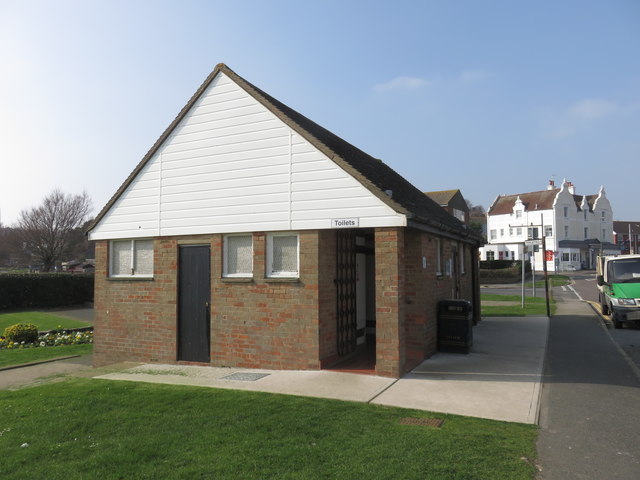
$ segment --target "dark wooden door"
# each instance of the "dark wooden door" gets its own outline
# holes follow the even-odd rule
[[[179,246],[178,297],[178,359],[183,361],[210,362],[210,246]]]

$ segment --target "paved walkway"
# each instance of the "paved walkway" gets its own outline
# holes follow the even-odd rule
[[[71,318],[87,322],[88,323],[93,324],[95,317],[94,309],[90,307],[80,306],[75,307],[60,307],[56,308],[44,309],[43,311],[54,314],[59,316]]]
[[[599,318],[587,303],[581,302],[570,292],[564,293],[556,290],[558,311],[551,321],[543,390],[538,447],[539,462],[543,468],[538,478],[547,480],[594,479],[623,479],[636,480],[640,477],[640,380],[632,367],[612,340]]]
[[[25,367],[15,368],[5,368],[0,371],[0,389],[14,390],[22,387],[44,383],[53,379],[82,371],[89,371],[92,367],[92,359],[91,355],[84,355],[63,360],[53,361]]]

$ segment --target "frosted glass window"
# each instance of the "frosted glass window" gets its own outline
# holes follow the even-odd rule
[[[298,234],[273,234],[268,237],[268,276],[298,277]]]
[[[148,277],[153,277],[153,240],[120,240],[111,242],[110,276],[115,277],[133,277],[137,276]]]
[[[251,277],[253,270],[253,256],[252,235],[234,235],[225,237],[224,252],[224,275],[230,277]]]
[[[112,262],[111,275],[116,276],[131,275],[132,266],[131,245],[132,241],[129,240],[123,241],[112,242]]]
[[[134,243],[134,275],[140,275],[151,276],[153,273],[153,240],[135,240]]]

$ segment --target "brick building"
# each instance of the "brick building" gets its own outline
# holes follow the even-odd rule
[[[447,190],[430,192],[423,192],[443,208],[449,213],[465,224],[468,225],[470,221],[470,211],[467,203],[459,189],[455,189],[451,190]]]
[[[222,63],[218,65],[110,200],[89,229],[89,237],[96,242],[95,342],[94,363],[102,365],[124,360],[167,363],[186,362],[206,365],[282,369],[322,369],[368,352],[376,374],[397,378],[436,351],[436,307],[440,299],[461,298],[473,301],[475,319],[479,321],[479,288],[477,280],[478,237],[380,160],[376,160],[244,80]]]
[[[638,249],[640,233],[640,222],[634,221],[613,221],[613,229],[614,243],[620,246],[620,253],[624,255],[629,254],[636,254],[640,251]]]

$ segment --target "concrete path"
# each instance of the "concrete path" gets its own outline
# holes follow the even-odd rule
[[[45,312],[54,314],[59,316],[66,317],[86,322],[92,325],[95,319],[94,309],[89,307],[81,306],[75,307],[63,307],[44,309]]]
[[[474,346],[470,354],[439,353],[399,380],[382,377],[327,371],[285,371],[147,364],[95,377],[101,379],[151,382],[257,391],[356,401],[515,422],[536,423],[548,321],[547,317],[521,317],[517,318],[487,318],[474,328]]]
[[[0,371],[0,389],[14,390],[20,388],[30,385],[35,385],[49,381],[53,379],[83,371],[89,371],[92,367],[92,359],[91,355],[85,355],[67,359],[54,361],[24,367],[16,368],[5,368]]]
[[[615,344],[600,319],[586,302],[582,302],[570,291],[555,290],[555,295],[559,311],[551,320],[540,417],[541,429],[538,442],[538,452],[541,471],[539,478],[547,480],[594,479],[640,479],[640,380],[632,364]]]
[[[474,347],[469,355],[439,353],[423,363],[375,399],[373,403],[524,423],[537,423],[542,374],[547,336],[548,319],[544,317],[527,317],[499,318],[486,318],[474,328]]]

